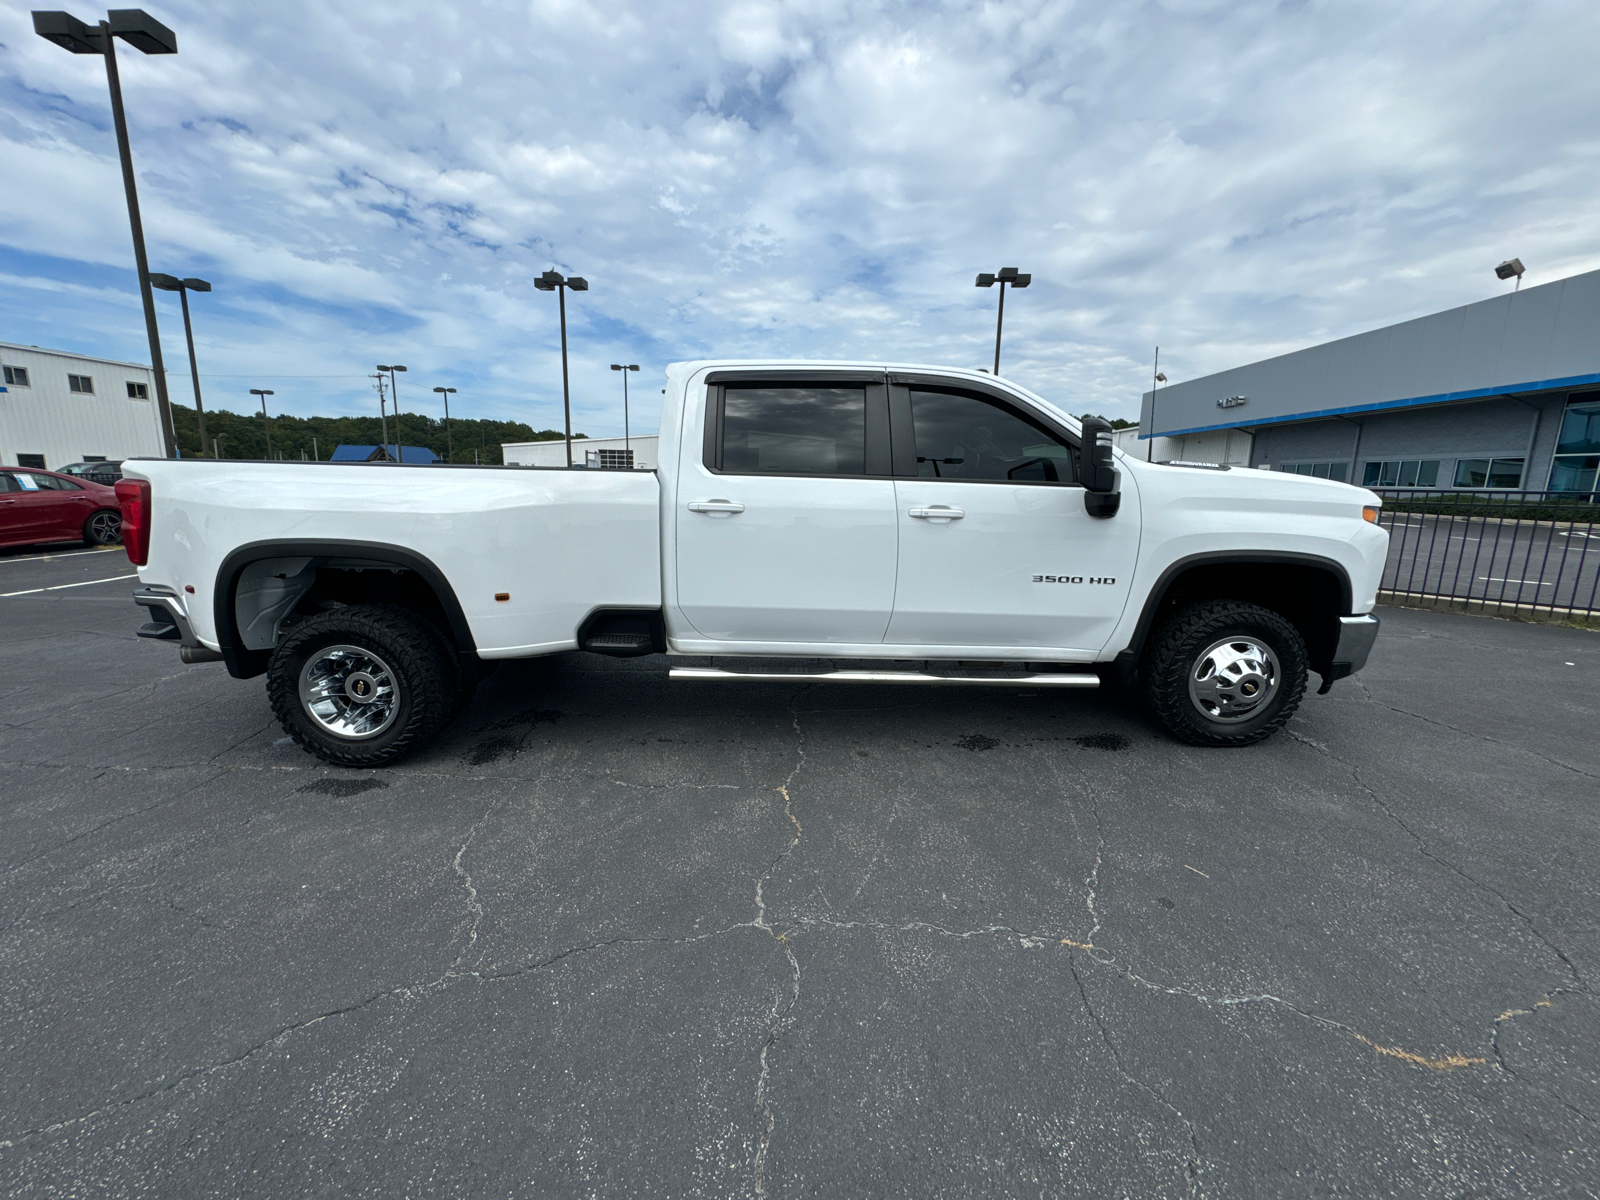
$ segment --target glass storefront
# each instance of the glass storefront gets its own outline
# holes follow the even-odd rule
[[[1593,492],[1597,487],[1597,476],[1600,472],[1600,392],[1585,392],[1569,396],[1558,438],[1548,486],[1552,491]]]

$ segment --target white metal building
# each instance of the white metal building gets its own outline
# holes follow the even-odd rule
[[[0,464],[56,469],[74,462],[104,459],[115,461],[137,456],[163,456],[164,446],[153,376],[150,367],[0,341]]]
[[[572,444],[572,461],[574,465],[605,469],[655,469],[657,462],[659,434],[624,438],[586,438],[574,440]],[[509,466],[563,467],[567,465],[566,444],[564,440],[545,441],[502,444],[503,463]]]

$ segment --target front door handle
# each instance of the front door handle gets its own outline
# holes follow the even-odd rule
[[[934,505],[926,507],[917,507],[909,510],[909,515],[914,518],[934,520],[955,520],[965,518],[964,510],[944,505]]]
[[[691,512],[714,514],[736,514],[744,512],[744,505],[723,499],[691,502],[687,505]]]

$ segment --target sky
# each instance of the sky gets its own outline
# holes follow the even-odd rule
[[[805,357],[988,366],[993,358],[996,291],[973,287],[976,273],[1017,265],[1034,283],[1008,295],[1001,373],[1071,410],[1135,418],[1156,347],[1173,382],[1500,293],[1493,266],[1514,254],[1527,264],[1526,286],[1600,267],[1600,4],[1581,2],[1165,2],[766,0],[439,2],[149,0],[148,10],[178,33],[178,56],[119,55],[152,270],[211,280],[215,291],[192,299],[206,405],[248,411],[250,387],[272,387],[276,412],[375,415],[374,365],[405,362],[399,398],[407,411],[437,412],[433,386],[457,387],[451,413],[561,427],[561,364],[556,298],[532,285],[547,268],[589,279],[591,291],[567,297],[574,428],[598,436],[623,430],[619,363],[634,363],[632,429],[655,429],[665,364],[690,358]],[[0,340],[149,361],[102,63],[38,39],[25,7],[4,0],[0,16]],[[173,401],[193,403],[176,296],[156,293]]]

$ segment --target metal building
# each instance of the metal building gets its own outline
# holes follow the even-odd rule
[[[1311,474],[1372,486],[1595,491],[1600,470],[1600,271],[1593,271],[1166,387],[1142,396],[1140,447],[1153,458],[1201,459]]]
[[[146,366],[0,342],[0,463],[55,469],[71,463],[101,459],[116,461],[137,456],[164,456],[165,450],[151,369]]]
[[[659,435],[646,435],[629,438],[591,438],[575,439],[572,444],[572,461],[574,465],[605,469],[654,469],[657,465]],[[544,441],[502,444],[503,461],[506,465],[564,467],[567,463],[565,439]]]

